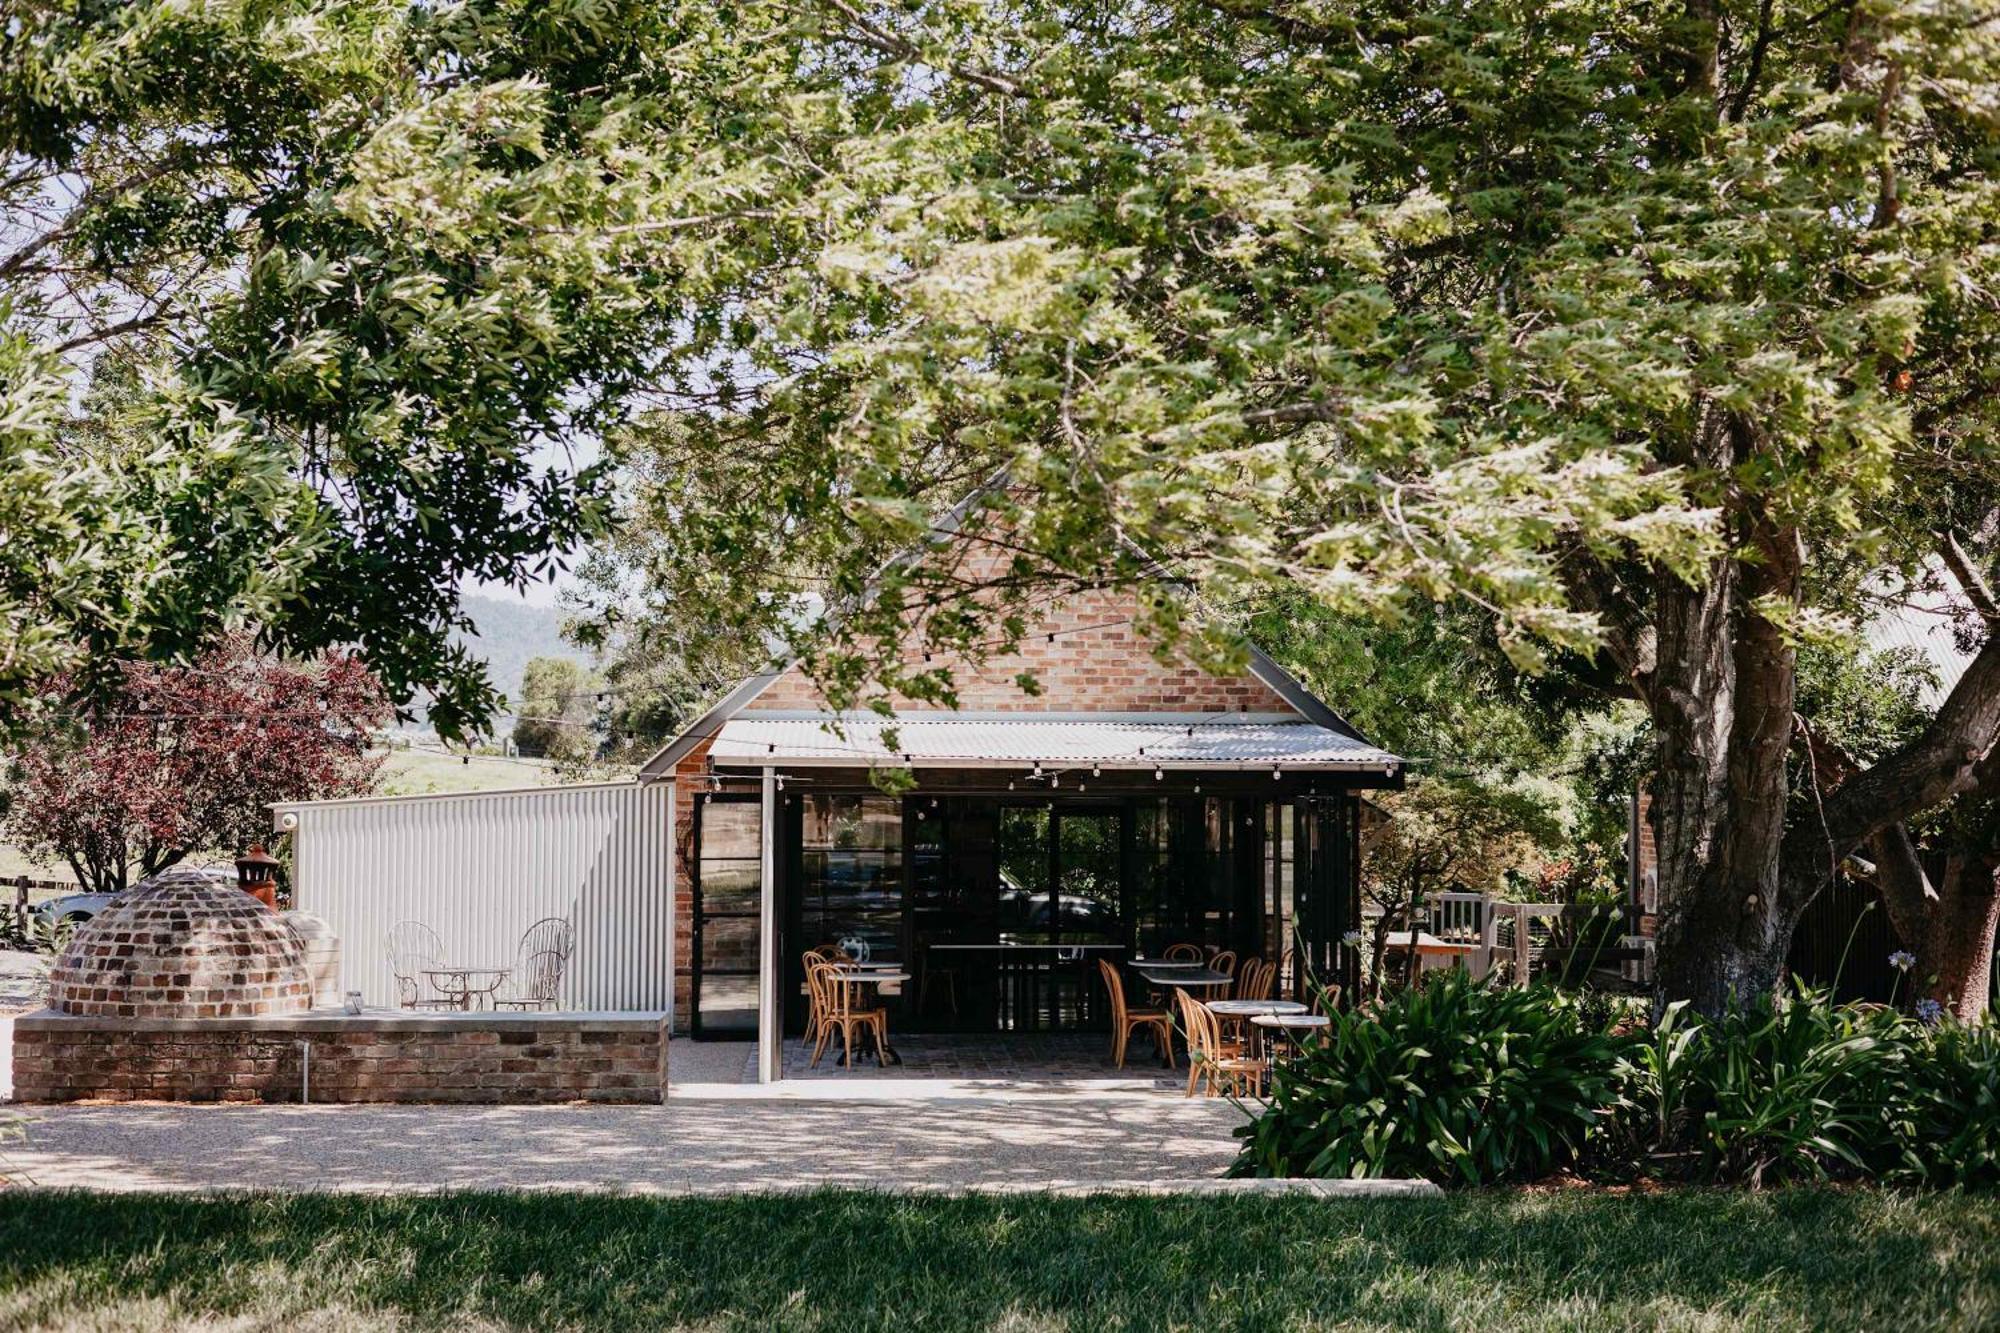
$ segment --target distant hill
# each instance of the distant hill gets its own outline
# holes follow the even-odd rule
[[[565,613],[559,608],[469,594],[462,599],[462,607],[475,623],[475,633],[454,635],[454,640],[485,661],[495,685],[511,698],[518,697],[527,661],[536,657],[569,658],[589,666],[592,656],[564,640],[560,630]]]
[[[560,629],[565,614],[560,608],[467,593],[460,604],[474,623],[474,631],[453,633],[452,641],[465,647],[472,655],[485,663],[494,686],[512,701],[520,696],[523,674],[529,660],[536,657],[567,658],[591,666],[593,657],[563,639]],[[494,720],[493,735],[504,738],[512,729],[512,717],[504,714]],[[423,730],[426,711],[420,701],[411,708],[416,717],[410,726]]]

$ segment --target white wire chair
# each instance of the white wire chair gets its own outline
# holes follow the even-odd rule
[[[532,924],[522,936],[517,955],[517,962],[503,990],[493,1001],[494,1009],[537,1010],[554,1008],[559,1001],[562,981],[573,950],[574,931],[569,922],[561,918],[546,918]]]
[[[424,923],[407,920],[392,925],[385,938],[385,946],[397,987],[399,1007],[407,1009],[455,1009],[461,1007],[460,998],[437,990],[424,973],[442,966],[442,945],[434,930]]]

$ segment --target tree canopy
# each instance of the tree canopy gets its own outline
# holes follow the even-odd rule
[[[398,700],[427,690],[432,722],[449,735],[482,722],[496,700],[477,663],[450,644],[461,578],[521,582],[603,526],[604,467],[591,457],[594,433],[620,413],[667,310],[645,294],[657,271],[604,266],[572,229],[616,230],[624,207],[603,155],[619,150],[633,74],[679,39],[656,7],[627,4],[556,9],[512,0],[421,7],[370,0],[153,0],[110,6],[24,0],[0,30],[0,535],[0,709],[9,714],[53,670],[86,685],[121,657],[188,658],[231,624],[253,625],[271,646],[303,654],[329,644],[357,644]],[[663,158],[630,167],[649,180]]]
[[[197,853],[235,853],[268,837],[273,795],[308,800],[360,795],[372,789],[383,759],[371,753],[373,729],[386,723],[390,712],[380,686],[355,655],[335,652],[311,661],[281,661],[255,652],[246,635],[227,638],[189,665],[128,664],[121,669],[118,693],[21,739],[6,755],[7,801],[1,826],[10,840],[43,859],[63,859],[86,889],[113,892]],[[52,677],[45,685],[55,699],[68,697],[67,682]]]
[[[1666,984],[1710,1008],[1773,982],[1799,913],[1834,865],[1883,829],[1975,785],[2000,728],[2000,637],[1991,636],[1929,725],[1872,764],[1825,769],[1823,827],[1788,826],[1800,649],[1935,567],[1977,587],[1994,560],[2000,324],[2000,29],[1974,1],[1356,4],[1341,0],[647,4],[153,3],[102,10],[40,0],[0,40],[9,214],[31,219],[0,265],[12,305],[1,448],[29,482],[16,505],[81,517],[7,556],[25,643],[188,633],[227,606],[253,605],[277,642],[359,641],[393,690],[437,681],[440,725],[477,714],[489,696],[439,645],[457,574],[514,578],[597,522],[601,473],[534,467],[535,446],[609,429],[640,470],[659,541],[640,564],[645,600],[802,650],[839,705],[952,697],[950,677],[882,643],[979,653],[1018,637],[1038,599],[1108,582],[1147,589],[1143,631],[1219,665],[1239,659],[1243,606],[1278,591],[1390,622],[1441,601],[1472,607],[1519,666],[1590,654],[1601,684],[1642,702],[1658,736]],[[98,341],[165,298],[139,476],[47,464],[65,398],[46,359],[85,329]],[[898,560],[956,503],[961,541],[1002,553],[998,562]],[[90,596],[92,559],[154,572],[138,605]]]
[[[1226,658],[1246,599],[1295,588],[1328,608],[1392,620],[1441,599],[1478,608],[1517,664],[1591,654],[1602,686],[1640,699],[1658,732],[1666,985],[1712,1009],[1773,984],[1799,914],[1836,864],[1878,830],[1963,790],[2000,730],[2000,641],[1991,639],[1929,727],[1828,790],[1822,829],[1787,828],[1799,646],[1837,633],[1930,572],[1933,552],[1974,583],[1992,566],[2000,346],[2000,31],[1974,3],[1411,5],[1231,0],[1105,5],[919,3],[890,6],[734,6],[693,60],[751,45],[734,82],[689,106],[679,71],[659,129],[679,165],[649,232],[702,312],[658,362],[663,411],[642,431],[653,504],[675,524],[650,571],[663,602],[697,605],[802,644],[840,703],[950,696],[949,682],[873,648],[885,640],[956,650],[1019,635],[1032,600],[1078,585],[1187,579],[1202,605],[1158,595],[1145,629]],[[1008,553],[978,598],[955,561],[893,563],[951,502],[972,497],[961,531]]]

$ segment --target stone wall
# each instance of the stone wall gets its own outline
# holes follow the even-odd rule
[[[17,1102],[143,1101],[299,1102],[309,1055],[312,1102],[519,1103],[561,1102],[658,1103],[666,1097],[668,1041],[664,1014],[486,1013],[314,1013],[228,1019],[126,1019],[62,1014],[46,1010],[14,1020],[13,1072]]]

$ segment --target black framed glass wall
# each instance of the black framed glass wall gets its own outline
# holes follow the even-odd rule
[[[879,990],[902,1030],[989,1032],[1094,1029],[1106,1017],[1095,956],[1157,955],[1176,942],[1283,960],[1307,931],[1314,935],[1313,967],[1335,965],[1352,885],[1352,794],[1314,798],[1210,793],[1051,795],[965,791],[892,796],[870,791],[798,791],[781,796],[779,896],[785,1020],[796,1032],[803,1015],[801,953],[824,943],[904,967],[912,979]],[[712,1033],[722,1023],[754,1021],[757,880],[756,801],[711,797],[704,817],[728,824],[722,838],[702,837],[697,898],[697,1021]]]
[[[798,800],[798,849],[793,921],[800,951],[830,943],[860,961],[895,962],[904,957],[904,812],[901,798],[878,795],[808,794]]]
[[[690,1034],[696,1037],[753,1037],[757,1029],[761,928],[762,866],[762,806],[757,796],[710,794],[698,798],[695,833],[695,868],[691,888],[691,933],[692,955]]]

